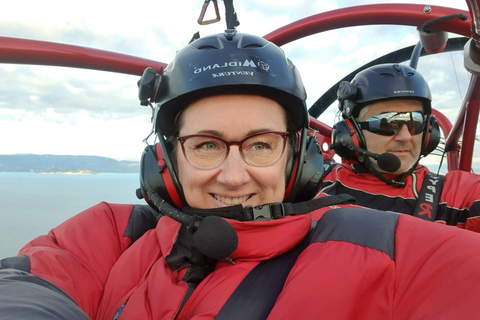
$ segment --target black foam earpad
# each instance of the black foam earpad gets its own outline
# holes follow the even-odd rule
[[[296,173],[298,166],[298,154],[300,153],[301,141],[301,134],[297,133],[295,136],[295,141],[293,141],[293,146],[290,152],[291,153],[288,159],[286,169],[286,189],[284,199],[288,199],[292,189],[294,182]]]
[[[306,132],[304,132],[304,137],[300,136],[300,149],[295,156],[296,161],[290,181],[287,186],[285,195],[285,199],[290,202],[296,202],[309,200],[313,198],[319,190],[321,186],[324,168],[322,151],[320,145],[314,136],[306,136]],[[303,148],[301,147],[302,143],[305,144]],[[301,140],[305,138],[305,142]]]

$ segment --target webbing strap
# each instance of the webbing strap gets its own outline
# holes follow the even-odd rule
[[[444,180],[444,176],[436,174],[429,172],[426,176],[423,182],[418,199],[417,199],[413,216],[429,221],[435,221],[437,210],[438,205],[443,186]]]
[[[297,203],[274,203],[257,206],[256,207],[248,206],[244,208],[245,221],[252,221],[260,218],[275,219],[281,219],[288,215],[299,215],[308,213],[324,207],[335,205],[354,203],[356,199],[352,196],[347,194],[340,194],[336,195],[333,195]]]
[[[282,290],[286,279],[301,252],[307,247],[310,241],[310,231],[300,244],[291,250],[279,256],[272,259],[263,261],[253,268],[232,294],[215,318],[215,320],[242,320],[246,319],[253,320],[262,320],[266,319],[273,307],[277,298]]]

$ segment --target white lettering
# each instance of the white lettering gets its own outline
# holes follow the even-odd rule
[[[250,61],[246,60],[245,61],[243,64],[243,66],[256,67],[255,63],[251,60]]]
[[[427,194],[429,193],[425,194],[425,197],[426,201],[433,203],[433,195],[431,194]]]
[[[236,76],[240,75],[245,76],[253,76],[254,74],[254,72],[250,71],[233,71],[229,72],[221,72],[216,74],[212,74],[212,76],[213,78],[231,76]]]
[[[257,65],[253,60],[247,59],[245,59],[244,62],[238,61],[228,61],[220,63],[216,63],[208,65],[201,67],[194,67],[193,73],[196,74],[202,73],[202,72],[221,68],[240,67],[257,68],[259,67],[265,71],[269,72],[268,71],[270,67],[266,62],[259,60]],[[230,72],[234,72],[236,71],[232,71]]]
[[[427,186],[427,189],[433,192],[434,193],[436,193],[436,189],[435,186]]]

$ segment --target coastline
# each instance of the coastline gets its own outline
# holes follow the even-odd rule
[[[101,173],[90,170],[78,170],[74,171],[42,171],[37,173],[44,174],[57,174],[76,175],[100,175]]]

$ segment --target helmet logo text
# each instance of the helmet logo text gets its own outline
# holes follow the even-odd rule
[[[413,94],[416,92],[413,90],[394,90],[394,92],[393,90],[394,94],[400,94],[404,93]]]
[[[214,74],[212,74],[212,76],[213,78],[229,76],[235,76],[240,75],[253,76],[255,72],[251,71],[229,71],[227,72],[222,72]]]
[[[208,65],[201,67],[194,68],[194,74],[198,74],[202,72],[212,70],[224,68],[235,67],[246,67],[257,68],[257,67],[265,71],[268,71],[270,67],[266,62],[259,60],[256,65],[256,63],[252,60],[247,59],[243,62],[239,61],[233,61],[221,63],[217,63]],[[226,73],[233,73],[238,72],[240,71],[230,71]]]

